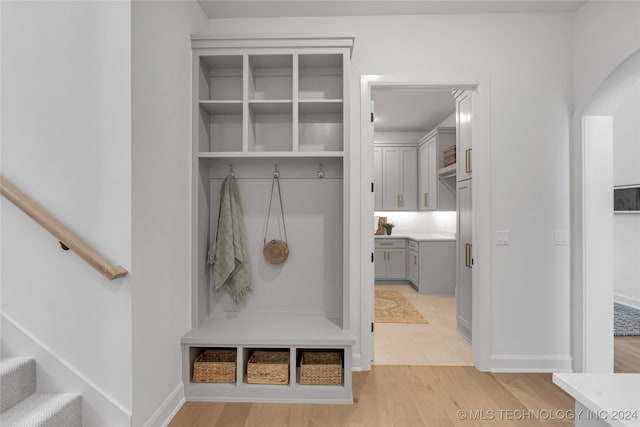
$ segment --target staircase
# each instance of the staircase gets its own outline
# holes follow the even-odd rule
[[[36,369],[35,360],[27,357],[11,357],[0,360],[0,427],[82,427],[82,401],[80,395],[67,393],[36,393]]]

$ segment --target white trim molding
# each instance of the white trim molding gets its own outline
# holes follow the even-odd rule
[[[640,299],[623,295],[622,294],[614,293],[614,302],[615,302],[638,309],[640,310]]]
[[[181,381],[151,416],[148,421],[144,425],[144,427],[154,427],[158,426],[162,427],[166,427],[177,413],[181,409],[185,402],[184,385]]]
[[[526,373],[542,373],[559,372],[568,373],[573,372],[572,367],[572,360],[570,355],[521,355],[499,354],[493,354],[491,357],[492,365],[491,372]]]

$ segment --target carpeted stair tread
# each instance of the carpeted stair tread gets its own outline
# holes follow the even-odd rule
[[[36,388],[36,369],[35,360],[27,357],[11,357],[0,360],[0,412],[4,412],[15,406],[22,400],[27,398],[35,392]]]
[[[10,409],[0,414],[0,425],[3,427],[34,427],[38,426],[55,427],[81,427],[81,396],[77,394],[63,393],[36,393],[27,398]]]

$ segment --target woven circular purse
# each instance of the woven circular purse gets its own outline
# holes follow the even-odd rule
[[[281,264],[285,262],[289,255],[289,252],[283,206],[281,191],[279,180],[279,173],[274,173],[268,210],[263,241],[264,243],[263,250],[263,254],[268,263],[275,264]],[[285,240],[272,239],[267,242],[267,234],[274,189],[276,182],[278,189],[278,193],[282,215],[283,228]]]

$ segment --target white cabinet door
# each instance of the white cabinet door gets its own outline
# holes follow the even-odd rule
[[[387,249],[387,279],[406,279],[406,266],[407,262],[406,257],[406,249]]]
[[[426,199],[427,210],[434,210],[438,209],[438,188],[439,184],[438,171],[438,138],[434,137],[426,143],[428,155],[428,169],[429,177],[427,194]]]
[[[390,147],[384,147],[382,150],[382,157],[383,175],[382,179],[383,183],[382,188],[382,210],[400,210],[400,198],[402,181],[399,168],[401,156],[400,148]]]
[[[429,177],[428,148],[427,144],[423,144],[418,149],[418,202],[419,210],[428,210],[427,202],[429,187]]]
[[[457,181],[463,181],[472,177],[471,151],[472,147],[472,133],[471,135],[472,111],[471,94],[468,90],[460,94],[456,99],[456,120],[457,152]]]
[[[417,287],[420,285],[419,280],[419,257],[418,252],[410,251],[408,261],[408,276],[410,281]]]
[[[382,148],[376,147],[374,150],[374,210],[379,211],[383,210],[383,171],[382,152]]]
[[[376,249],[374,258],[375,272],[375,279],[385,279],[387,272],[387,258],[385,249]]]
[[[472,268],[473,262],[471,213],[472,211],[471,198],[472,180],[468,180],[457,183],[458,214],[457,265],[456,300],[457,326],[457,330],[466,338],[470,341],[472,340]]]
[[[401,148],[401,154],[400,158],[401,162],[398,172],[402,178],[402,187],[400,195],[400,210],[413,211],[417,211],[417,149],[414,147]]]

